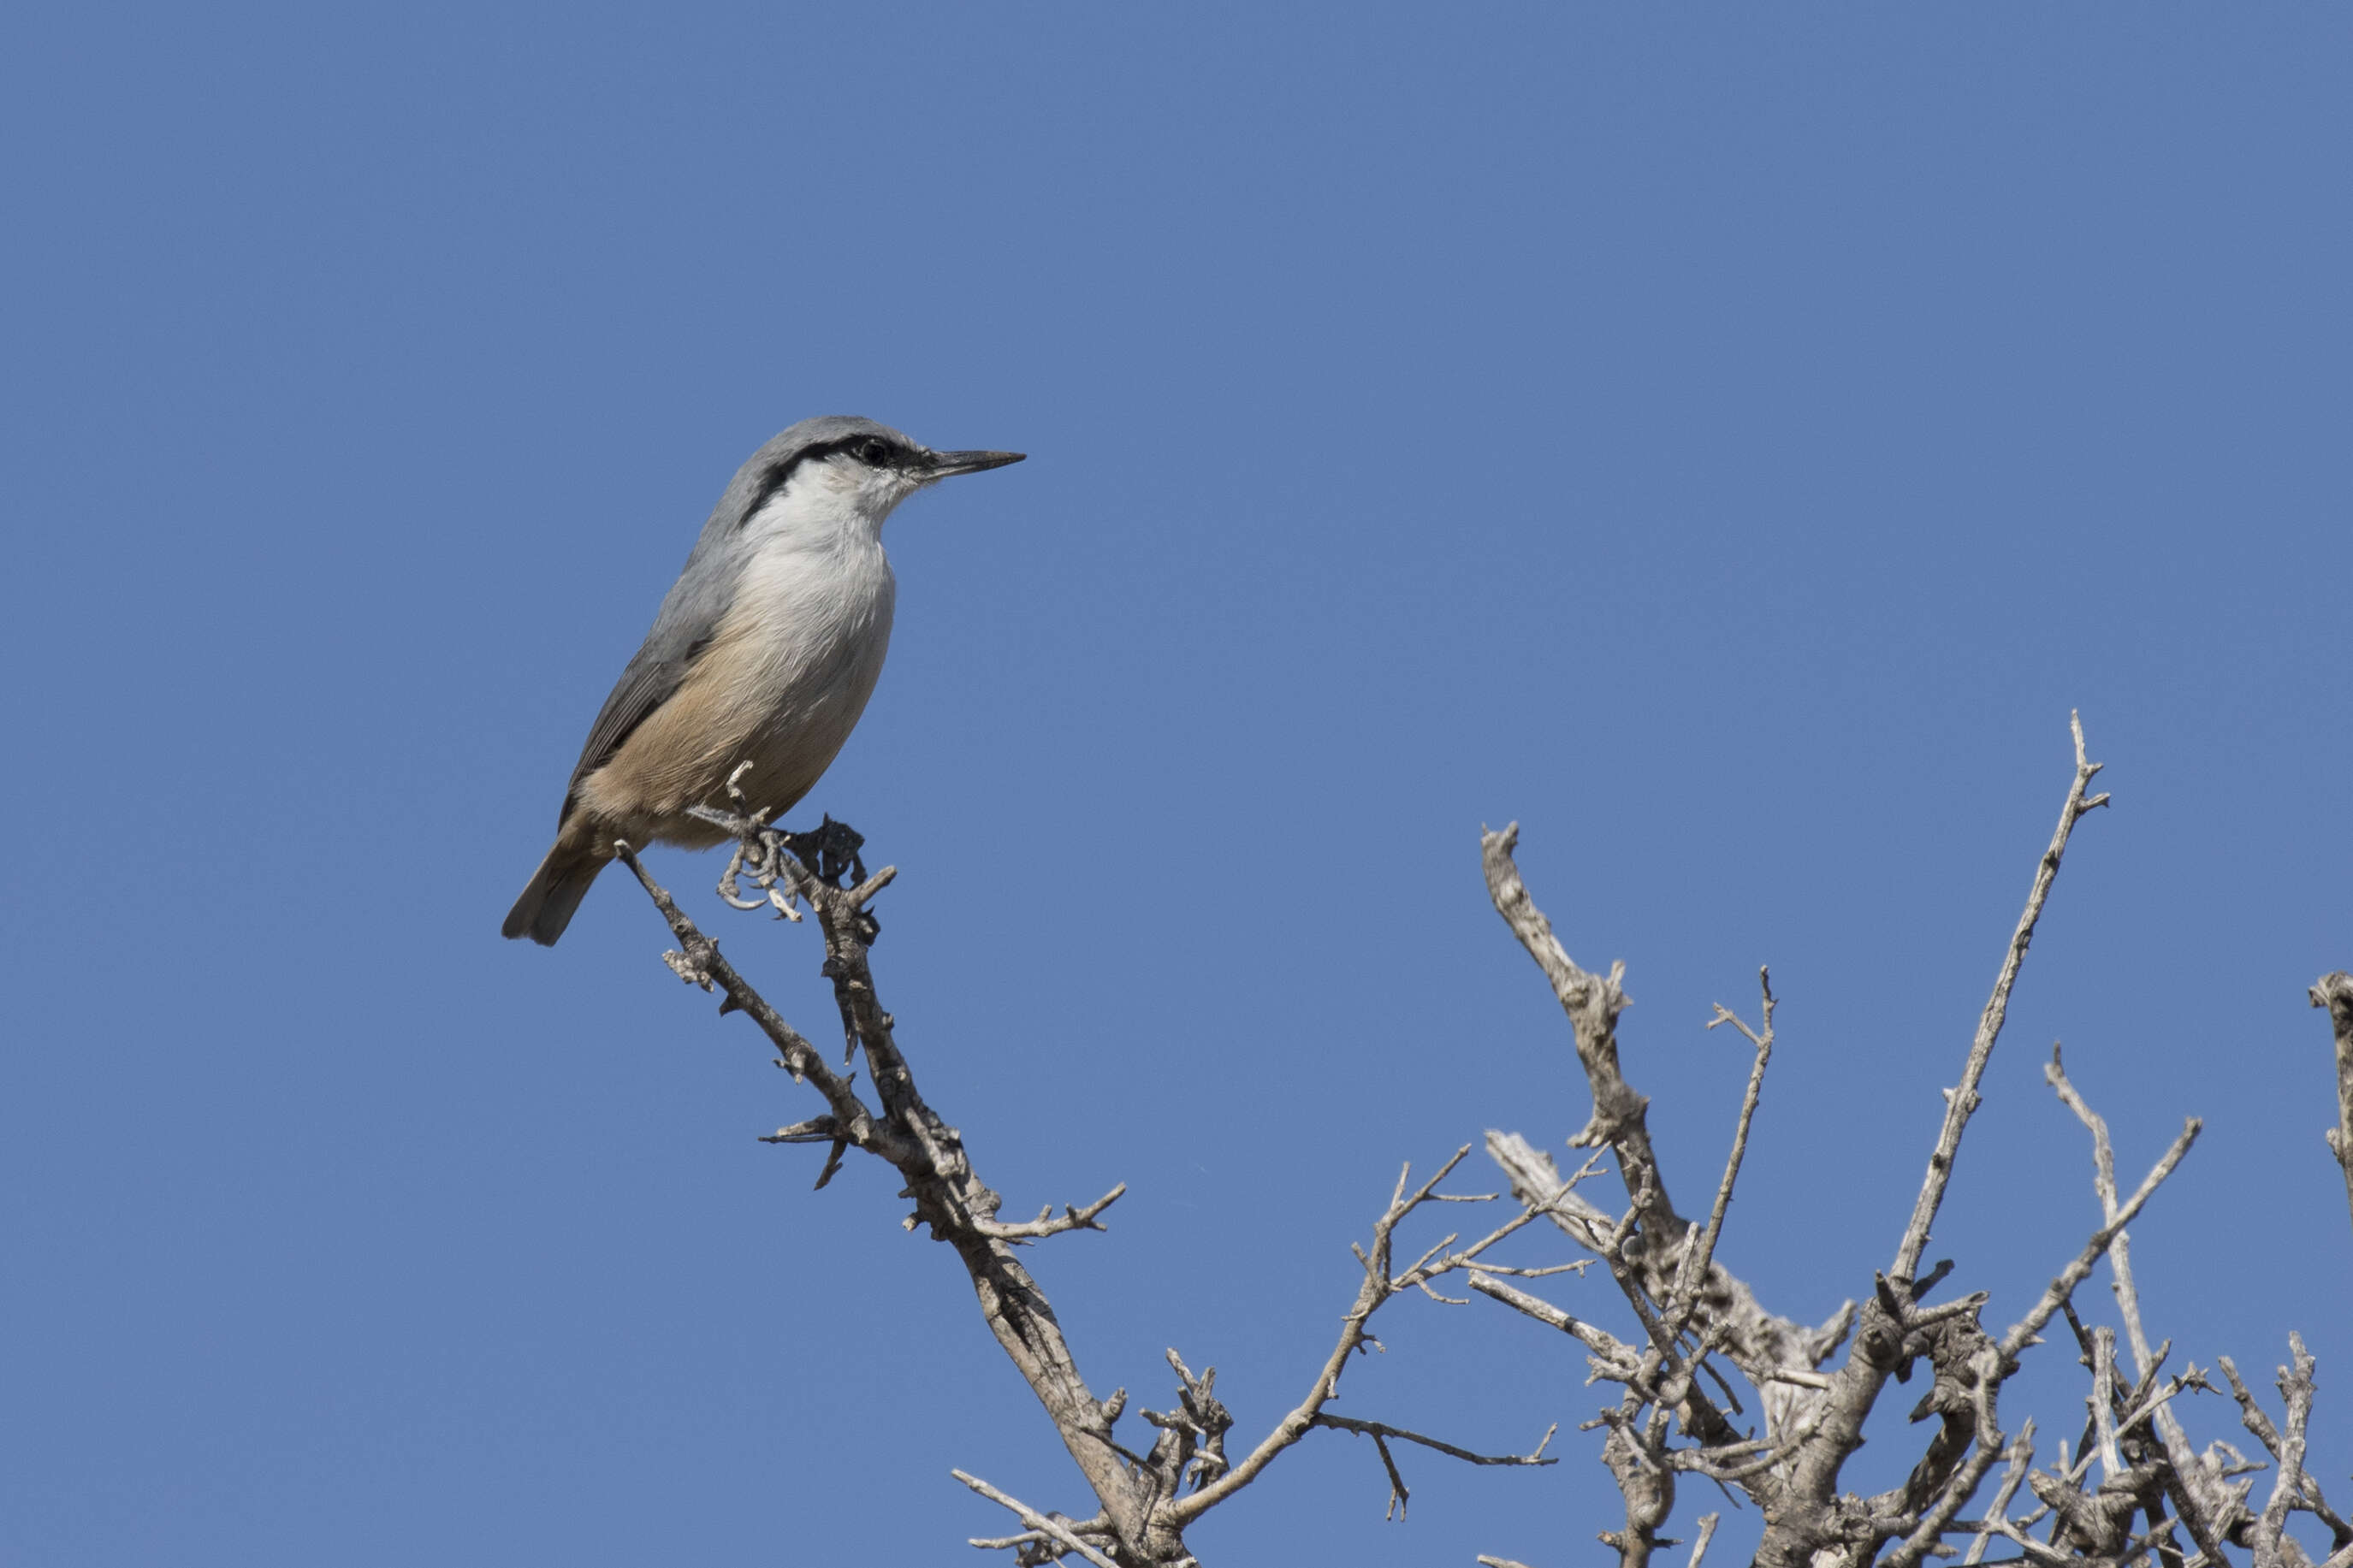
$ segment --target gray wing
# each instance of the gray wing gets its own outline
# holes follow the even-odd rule
[[[567,794],[559,824],[570,815],[580,782],[609,761],[638,726],[674,693],[682,683],[702,647],[691,646],[684,659],[645,661],[644,652],[631,662],[607,699],[595,721],[567,785]]]
[[[559,826],[573,811],[580,782],[609,761],[637,728],[680,689],[732,604],[744,562],[736,523],[740,507],[729,507],[736,487],[732,486],[702,531],[681,573],[665,598],[651,629],[607,696],[592,726],[568,784]]]

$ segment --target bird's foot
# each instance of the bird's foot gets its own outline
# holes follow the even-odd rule
[[[865,882],[868,875],[860,855],[864,840],[862,835],[846,824],[832,819],[828,814],[817,829],[800,834],[781,828],[772,830],[782,846],[796,857],[808,872],[831,887],[841,888],[846,877],[858,883]]]
[[[748,760],[735,766],[724,786],[732,810],[699,804],[689,808],[690,815],[722,829],[737,842],[718,889],[729,904],[745,910],[772,906],[783,919],[799,920],[790,877],[782,876],[781,854],[789,853],[808,876],[832,888],[842,889],[845,875],[860,885],[869,879],[860,855],[864,837],[847,825],[825,816],[818,828],[800,834],[768,823],[769,808],[751,809],[741,783],[753,765]],[[763,896],[748,900],[743,897],[738,879],[748,872]]]

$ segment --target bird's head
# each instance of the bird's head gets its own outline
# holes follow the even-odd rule
[[[993,450],[934,450],[894,429],[861,416],[829,416],[801,422],[770,442],[744,468],[753,487],[742,514],[745,523],[778,505],[805,515],[825,514],[847,521],[853,518],[877,531],[894,508],[910,494],[946,478],[1005,466],[1023,460],[1025,454]]]

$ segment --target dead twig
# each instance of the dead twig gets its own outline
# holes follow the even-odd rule
[[[2338,1126],[2327,1134],[2327,1145],[2340,1166],[2345,1179],[2349,1210],[2353,1208],[2353,974],[2340,970],[2321,977],[2307,992],[2311,1005],[2328,1009],[2333,1027],[2336,1080],[2338,1108]]]
[[[1340,1418],[1322,1420],[1324,1406],[1335,1394],[1347,1363],[1369,1338],[1368,1321],[1388,1301],[1407,1290],[1426,1288],[1432,1280],[1472,1266],[1491,1247],[1560,1205],[1575,1200],[1571,1182],[1469,1246],[1455,1249],[1451,1234],[1426,1250],[1401,1273],[1393,1267],[1394,1237],[1398,1225],[1426,1203],[1488,1200],[1493,1194],[1469,1199],[1435,1191],[1470,1152],[1464,1144],[1409,1194],[1410,1164],[1401,1168],[1388,1207],[1375,1222],[1372,1247],[1354,1249],[1364,1272],[1356,1300],[1343,1319],[1340,1335],[1304,1398],[1244,1458],[1200,1490],[1170,1505],[1169,1517],[1180,1528],[1251,1482],[1281,1454],[1319,1426],[1352,1427]]]
[[[1389,1439],[1415,1443],[1475,1466],[1534,1467],[1557,1464],[1557,1458],[1545,1457],[1544,1451],[1557,1430],[1556,1424],[1549,1428],[1534,1450],[1525,1455],[1488,1456],[1388,1424],[1336,1415],[1325,1412],[1315,1415],[1313,1426],[1372,1436],[1392,1488],[1388,1518],[1403,1520],[1409,1493],[1387,1444]]]
[[[2109,804],[2109,795],[2087,795],[2087,786],[2104,765],[2088,760],[2080,714],[2070,713],[2076,773],[2050,845],[2038,863],[2032,886],[1978,1024],[1958,1087],[1947,1092],[1946,1115],[1914,1211],[1887,1274],[1891,1279],[1908,1283],[1913,1278],[1947,1186],[1967,1123],[1981,1101],[1977,1090],[2005,1021],[2008,1002],[2076,822],[2093,809]]]
[[[977,1494],[1014,1512],[1030,1531],[1052,1540],[1096,1568],[1121,1568],[1117,1562],[1090,1545],[1066,1522],[1035,1510],[988,1483],[960,1469],[951,1469],[951,1475]],[[977,1540],[971,1543],[976,1546],[997,1546],[1008,1543]]]

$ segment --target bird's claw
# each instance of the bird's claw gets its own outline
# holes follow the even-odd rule
[[[779,842],[795,856],[810,874],[832,887],[841,888],[846,877],[856,882],[864,882],[868,876],[860,855],[864,837],[848,825],[835,820],[828,815],[817,829],[799,834],[785,829],[773,829]]]

